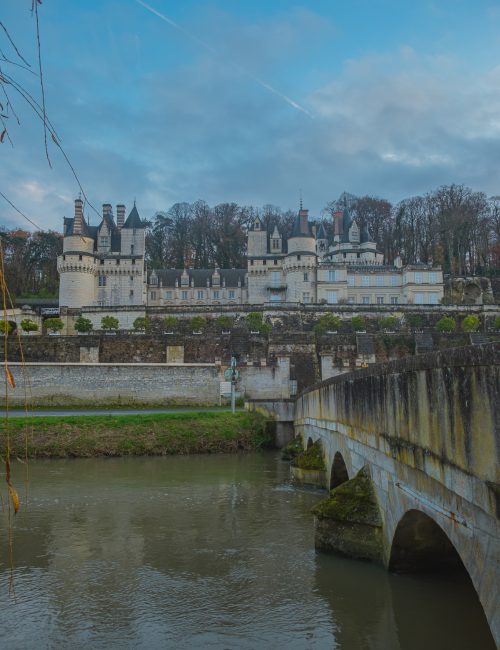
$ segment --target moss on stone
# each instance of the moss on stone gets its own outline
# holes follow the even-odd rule
[[[329,497],[319,502],[313,507],[312,512],[319,519],[330,519],[342,522],[358,523],[373,526],[381,526],[382,522],[371,480],[362,469],[354,478],[333,489]]]
[[[323,451],[320,441],[317,441],[306,450],[301,452],[293,459],[291,464],[296,467],[303,469],[307,469],[324,471],[326,469],[323,457]]]
[[[289,443],[282,449],[282,454],[281,456],[283,460],[292,460],[298,455],[303,452],[303,444],[301,436],[297,436]]]

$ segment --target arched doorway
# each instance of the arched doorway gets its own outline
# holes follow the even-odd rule
[[[310,449],[313,445],[314,444],[312,439],[310,436],[307,441],[307,445],[306,449]]]
[[[452,542],[442,528],[429,516],[418,510],[408,510],[398,523],[392,543],[389,567],[391,571],[402,574],[423,574],[421,588],[418,581],[412,583],[412,607],[408,606],[408,597],[406,593],[407,579],[403,576],[392,585],[396,621],[401,621],[400,640],[402,647],[429,647],[429,634],[433,640],[430,647],[446,647],[447,630],[460,631],[458,635],[463,643],[460,648],[480,648],[485,650],[494,649],[495,645],[483,608],[468,572]],[[409,610],[425,612],[424,623],[408,624],[408,614]],[[427,594],[424,601],[418,595],[430,581],[434,585],[432,594]],[[415,576],[407,576],[414,581],[420,580]]]
[[[336,452],[332,465],[330,476],[330,490],[345,482],[349,480],[347,468],[343,457],[340,452]]]

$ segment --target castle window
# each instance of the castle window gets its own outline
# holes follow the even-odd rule
[[[376,300],[377,302],[377,304],[384,304],[384,297],[382,296],[377,296]]]
[[[437,273],[434,272],[430,272],[428,275],[429,279],[429,283],[433,284],[437,283]],[[430,295],[435,295],[433,294],[432,294]]]
[[[204,298],[204,291],[200,291],[200,289],[197,293],[197,299],[199,300],[203,300]]]
[[[304,282],[308,282],[309,280],[308,276],[308,272],[304,272],[303,276],[303,280]]]
[[[132,297],[134,296],[134,291],[132,288],[129,292],[129,296]]]
[[[63,257],[63,261],[65,261],[66,257],[65,255],[61,256]]]
[[[116,259],[116,265],[120,265],[120,259]]]
[[[234,290],[230,290],[229,292],[229,296],[228,296],[230,300],[234,299],[235,298],[235,294]]]
[[[398,286],[398,276],[396,275],[392,275],[391,278],[391,286]]]
[[[129,283],[132,284],[133,284],[134,280],[133,276],[131,276],[133,275],[129,276]]]
[[[415,304],[420,305],[424,304],[424,294],[422,293],[416,293],[415,296]]]
[[[156,291],[151,291],[150,294],[151,300],[156,300]]]
[[[218,300],[219,298],[219,292],[218,290],[214,290],[213,293],[213,298],[214,300]]]
[[[300,261],[301,259],[301,255],[297,255],[297,261]]]
[[[347,281],[348,286],[353,287],[355,286],[355,277],[353,276],[348,276]]]
[[[439,294],[437,293],[430,293],[428,294],[429,298],[429,304],[436,305],[439,303]]]
[[[79,257],[79,261],[82,261],[83,259],[83,257],[80,253]]]
[[[302,301],[304,304],[309,303],[311,302],[310,295],[310,293],[308,292],[303,292],[302,297]]]
[[[104,275],[99,275],[98,278],[98,286],[101,287],[102,287],[106,286],[106,276]]]
[[[333,282],[337,281],[337,274],[335,270],[329,270],[328,273],[328,280],[329,282]]]
[[[415,275],[415,280],[414,280],[416,284],[419,284],[423,282],[423,276],[421,272],[416,272]]]
[[[165,299],[168,300],[172,300],[172,291],[166,291],[165,294]]]
[[[383,287],[384,285],[384,276],[377,276],[376,279],[376,285],[379,287]]]
[[[369,276],[362,276],[362,286],[369,286],[370,284],[370,280]]]
[[[327,294],[327,303],[330,304],[337,304],[338,300],[337,299],[337,292],[335,291],[328,291]]]
[[[391,296],[390,300],[391,304],[398,304],[398,297],[396,296]]]
[[[108,236],[101,236],[100,239],[100,246],[105,247],[107,247],[109,244],[109,240]]]
[[[275,250],[279,250],[280,248],[280,240],[278,239],[272,239],[272,249]]]
[[[253,266],[254,264],[254,260],[250,260],[250,265]]]
[[[362,304],[370,304],[370,297],[368,296],[362,296]]]
[[[351,296],[349,298],[348,296],[347,303],[350,304],[355,304],[355,298]]]
[[[276,259],[274,259],[273,262],[274,265],[277,265],[278,264],[278,260]]]
[[[263,262],[263,265],[265,265],[267,264],[267,260],[263,260],[262,264]]]
[[[131,244],[130,249],[130,254],[133,255],[134,253],[134,246],[135,245]]]
[[[132,259],[131,262],[132,265],[135,265],[136,261],[135,259]]]
[[[104,265],[104,259],[100,259],[100,265]]]
[[[185,290],[181,291],[181,299],[184,300],[188,300],[188,291],[183,291]]]

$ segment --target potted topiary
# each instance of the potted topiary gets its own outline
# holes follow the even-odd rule
[[[74,324],[74,329],[80,334],[88,334],[93,328],[93,324],[91,320],[80,315]]]
[[[170,335],[174,334],[174,329],[176,328],[177,324],[177,318],[171,315],[164,318],[163,321],[164,333]]]
[[[6,335],[5,334],[9,335],[13,330],[14,328],[12,323],[8,321],[4,320],[0,320],[0,334]]]
[[[385,316],[379,319],[379,324],[380,328],[385,331],[390,333],[396,331],[398,324],[398,319],[394,316]]]
[[[357,315],[351,318],[351,325],[354,331],[359,333],[366,332],[366,323],[365,318],[361,315]]]
[[[450,316],[443,316],[436,324],[436,328],[439,332],[444,333],[450,333],[454,331],[456,326],[456,323],[454,318]]]
[[[119,326],[119,322],[117,318],[112,316],[108,315],[101,318],[101,325],[102,329],[106,331],[107,334],[116,334],[116,330],[117,330]]]
[[[49,330],[49,335],[59,335],[64,326],[63,321],[58,317],[51,318],[47,318],[43,323],[46,329]]]
[[[337,316],[333,314],[325,314],[320,317],[319,321],[313,328],[314,333],[320,335],[327,333],[330,334],[336,334],[341,326],[341,319]]]
[[[39,327],[37,323],[28,318],[21,320],[21,327],[23,331],[29,335],[33,332],[39,331]]]
[[[222,334],[229,334],[234,325],[234,318],[231,316],[222,314],[216,320],[216,324]]]
[[[150,328],[151,322],[150,324],[150,320],[146,317],[142,317],[142,316],[136,318],[133,323],[133,327],[135,332],[138,333],[143,333],[147,332]]]
[[[201,335],[203,331],[207,326],[207,322],[205,318],[200,316],[195,316],[191,319],[190,326],[191,324],[192,333],[196,335]]]
[[[463,332],[475,332],[479,328],[480,324],[480,320],[478,316],[471,314],[465,317],[462,321],[461,325]]]

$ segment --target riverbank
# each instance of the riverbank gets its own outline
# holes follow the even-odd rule
[[[6,432],[10,435],[11,455],[21,458],[27,457],[80,457],[217,453],[229,453],[239,451],[255,451],[272,445],[273,439],[267,431],[265,418],[258,413],[240,412],[234,414],[226,412],[197,412],[112,415],[30,417],[17,417],[0,423],[0,447],[5,450]]]

